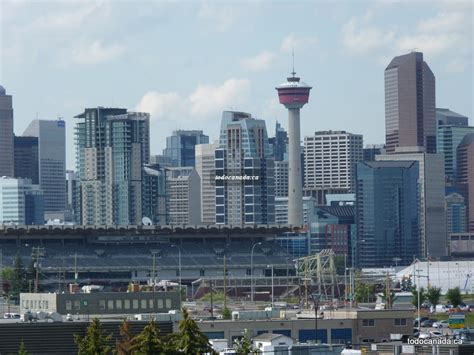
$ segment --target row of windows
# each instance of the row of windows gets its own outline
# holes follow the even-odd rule
[[[154,303],[154,299],[144,299],[140,300],[136,299],[128,300],[99,300],[99,310],[121,310],[123,309],[128,310],[132,309],[137,310],[139,309],[144,310],[151,310],[155,309],[154,304],[156,303],[157,309],[171,309],[172,305],[171,299],[159,299]],[[73,301],[69,300],[65,302],[66,311],[79,311],[81,308],[81,303],[78,299]],[[87,308],[87,305],[83,304],[83,307]]]

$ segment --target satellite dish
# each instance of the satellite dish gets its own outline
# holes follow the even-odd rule
[[[148,217],[143,217],[142,220],[142,224],[146,226],[150,226],[154,224],[153,223],[152,220]]]

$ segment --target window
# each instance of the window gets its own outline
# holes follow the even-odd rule
[[[121,310],[122,308],[122,300],[116,300],[116,308],[117,310]]]
[[[394,325],[397,326],[406,326],[407,322],[406,324],[406,319],[404,318],[395,318],[394,321]]]
[[[150,309],[154,309],[154,304],[153,299],[150,299],[149,302],[149,307]]]
[[[374,327],[375,325],[375,320],[373,319],[363,319],[362,326],[367,327]]]
[[[368,339],[362,339],[362,343],[375,343],[375,340],[372,338]]]
[[[72,309],[72,301],[66,301],[65,306],[67,311],[71,311]]]
[[[172,306],[171,299],[165,299],[165,308],[167,309],[171,309]]]
[[[163,299],[159,299],[157,300],[158,306],[159,309],[163,309]]]
[[[112,300],[108,300],[108,304],[107,307],[109,310],[113,310],[114,308],[114,301]]]
[[[130,300],[124,300],[124,308],[126,309],[130,309]]]
[[[80,302],[79,300],[75,300],[74,303],[74,308],[76,311],[80,310]]]
[[[147,300],[143,299],[141,301],[141,309],[146,309],[147,307]]]
[[[138,299],[133,299],[132,301],[133,309],[138,309]]]
[[[99,309],[101,310],[105,310],[105,304],[106,304],[105,300],[99,300]]]

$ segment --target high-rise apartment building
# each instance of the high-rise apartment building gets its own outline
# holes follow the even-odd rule
[[[468,232],[474,232],[474,133],[470,133],[465,136],[457,149],[457,177],[458,175],[457,183],[467,202],[468,216]]]
[[[33,120],[23,133],[23,136],[30,137],[37,137],[38,141],[38,151],[39,183],[44,195],[44,206],[45,214],[52,213],[63,213],[66,209],[66,149],[65,126],[65,121],[61,120]]]
[[[400,258],[400,264],[405,265],[410,264],[414,256],[420,256],[419,207],[419,163],[415,161],[377,161],[375,162],[362,162],[357,164],[356,214],[357,238],[352,247],[356,250],[355,265],[362,267],[386,267],[392,265],[394,258]]]
[[[75,223],[80,223],[80,186],[78,177],[75,171],[70,170],[66,170],[66,203],[67,209],[71,217],[71,220]]]
[[[289,175],[288,176],[289,168],[289,164],[287,160],[283,160],[281,161],[275,161],[275,197],[288,197]]]
[[[79,120],[76,126],[76,151],[77,171],[80,179],[81,189],[81,206],[82,224],[89,225],[111,224],[126,225],[133,224],[139,226],[142,222],[142,176],[143,166],[149,161],[149,114],[129,112],[125,109],[97,107],[99,108],[86,108],[84,112],[76,116]]]
[[[10,95],[6,95],[6,91],[4,87],[0,85],[0,177],[4,176],[13,177],[14,175],[14,130],[12,96]]]
[[[168,218],[166,202],[166,169],[158,165],[154,165],[150,164],[145,166],[143,169],[143,176],[142,193],[143,197],[142,201],[142,211],[143,217],[149,218],[154,225],[164,225],[168,224]]]
[[[201,220],[200,185],[200,178],[196,171],[193,167],[177,167],[166,169],[166,184],[167,208],[169,224],[174,225],[199,225]]]
[[[196,170],[200,178],[201,202],[201,224],[216,224],[216,202],[215,163],[215,152],[219,145],[220,144],[200,144],[195,147],[195,155]]]
[[[27,178],[31,180],[32,184],[39,185],[39,156],[38,137],[32,137],[14,136],[14,178]]]
[[[305,172],[305,188],[343,188],[354,192],[355,184],[355,171],[357,162],[363,161],[363,139],[362,135],[354,134],[343,131],[320,131],[304,138]]]
[[[216,175],[216,223],[232,225],[255,224],[269,224],[275,222],[274,171],[274,161],[268,139],[264,120],[252,118],[248,113],[229,111],[224,111],[222,118],[219,143],[220,147],[216,151],[215,159]]]
[[[445,195],[444,172],[444,160],[442,154],[431,154],[422,152],[423,148],[418,152],[413,152],[413,148],[407,148],[408,152],[400,152],[396,154],[380,155],[376,157],[376,161],[417,161],[419,164],[419,175],[418,180],[420,187],[419,201],[420,211],[420,215],[419,226],[421,238],[421,256],[425,258],[429,256],[437,258],[447,256],[447,241],[445,219],[445,206],[444,199]]]
[[[163,151],[164,158],[170,160],[171,166],[176,167],[195,167],[195,146],[198,144],[209,144],[209,137],[200,130],[177,130],[173,132],[172,136],[166,138],[166,147]]]
[[[468,126],[468,118],[448,109],[437,109],[436,110],[438,126],[437,127],[437,153],[444,153],[445,167],[445,174],[448,182],[452,183],[456,180],[457,166],[457,148],[465,136],[470,133],[474,133],[474,127]]]
[[[418,52],[411,53],[393,58],[385,70],[385,112],[386,134],[386,148],[388,154],[394,153],[397,147],[423,147],[427,153],[436,153],[436,130],[435,77],[428,65],[423,59],[423,54]]]
[[[467,211],[464,197],[458,193],[454,192],[449,194],[445,197],[446,211],[446,227],[448,235],[452,233],[462,233],[467,231]]]
[[[43,194],[38,185],[32,185],[30,179],[20,179],[4,177],[0,177],[0,223],[6,224],[25,225],[44,225]]]

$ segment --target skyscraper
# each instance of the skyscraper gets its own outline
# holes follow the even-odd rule
[[[276,162],[279,161],[287,160],[288,134],[277,120],[275,130],[275,137],[269,138],[269,142],[272,148],[274,157]]]
[[[27,178],[31,179],[32,184],[39,184],[39,156],[38,137],[32,137],[14,136],[14,178]]]
[[[302,179],[300,127],[300,110],[309,100],[309,95],[311,87],[305,83],[301,82],[299,77],[297,77],[293,67],[292,76],[287,78],[288,81],[276,87],[278,94],[280,103],[284,105],[288,110],[288,129],[289,149],[288,153],[289,167],[289,208],[288,221],[290,225],[297,226],[302,226],[303,222],[302,187]]]
[[[275,223],[274,179],[274,161],[268,139],[264,120],[252,118],[250,114],[242,112],[224,111],[221,124],[219,146],[215,153],[216,183],[216,223],[234,225]]]
[[[275,161],[275,197],[288,197],[288,174],[289,164],[287,160],[283,160],[281,161]]]
[[[215,194],[216,190],[215,175],[215,152],[219,145],[220,144],[200,144],[195,147],[196,158],[195,156],[196,170],[200,178],[201,194],[201,223],[206,224],[216,224],[216,203]]]
[[[375,162],[361,162],[357,164],[356,214],[357,234],[357,240],[352,247],[356,250],[356,264],[360,267],[386,267],[392,265],[394,258],[401,258],[400,264],[407,265],[412,261],[414,256],[420,256],[419,209],[419,188],[418,184],[419,170],[419,163],[415,161],[377,161]]]
[[[393,58],[385,70],[385,112],[386,134],[386,149],[389,154],[395,152],[397,147],[424,147],[425,151],[433,154],[436,150],[435,78],[427,63],[423,61],[423,54],[418,52],[411,53]]]
[[[355,191],[355,177],[356,163],[363,160],[363,139],[362,135],[354,134],[343,131],[320,131],[304,138],[305,160],[305,188],[343,188],[351,191]]]
[[[438,126],[437,127],[437,153],[444,153],[445,167],[445,174],[448,182],[452,183],[456,180],[457,166],[457,148],[465,136],[470,133],[474,133],[474,127],[468,127],[468,118],[447,109],[436,109],[436,110]]]
[[[445,219],[445,206],[444,199],[445,195],[444,172],[444,162],[442,154],[432,154],[421,152],[413,152],[411,147],[407,152],[402,152],[394,154],[380,155],[376,156],[376,161],[417,161],[419,165],[419,173],[418,180],[420,192],[418,201],[420,212],[419,226],[421,238],[421,256],[425,258],[429,256],[437,258],[443,257],[447,255],[447,241]]]
[[[13,177],[14,175],[14,131],[12,97],[11,95],[6,95],[6,90],[0,85],[0,177],[4,176]]]
[[[458,176],[457,183],[461,191],[462,191],[467,202],[468,216],[468,231],[474,232],[474,133],[470,133],[463,138],[457,149],[457,172]]]
[[[209,137],[203,134],[203,131],[199,130],[177,130],[173,132],[172,136],[166,138],[166,147],[163,151],[163,155],[164,159],[169,159],[172,167],[195,167],[195,146],[198,144],[205,144],[209,143]]]
[[[445,197],[446,209],[446,224],[448,236],[452,233],[462,233],[467,231],[467,211],[464,197],[458,193],[454,192]]]
[[[125,109],[97,107],[99,108],[86,108],[84,112],[76,116],[79,120],[76,126],[76,163],[81,186],[81,204],[82,224],[90,225],[105,224],[112,224],[125,225],[142,223],[142,169],[149,159],[149,114],[129,112]]]
[[[0,177],[0,223],[20,225],[44,225],[43,194],[38,185],[32,185],[30,179],[20,179],[5,177]]]
[[[375,156],[377,155],[386,154],[385,144],[368,144],[363,150],[363,161],[375,161]]]
[[[33,120],[23,133],[23,136],[37,137],[38,141],[38,151],[39,183],[44,195],[44,208],[46,216],[50,213],[55,215],[58,213],[63,214],[66,209],[66,153],[65,130],[65,121],[61,120]]]

